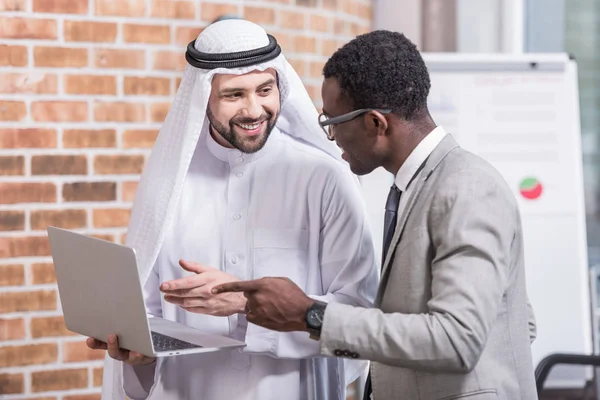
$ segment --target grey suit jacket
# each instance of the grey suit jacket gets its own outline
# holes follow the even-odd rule
[[[398,218],[396,229],[383,268],[380,286],[374,310],[330,303],[326,310],[320,342],[322,354],[372,360],[371,373],[374,400],[441,400],[459,399],[478,400],[537,400],[530,344],[535,334],[535,324],[526,291],[521,223],[516,200],[498,172],[482,159],[460,148],[451,135],[447,135],[429,157],[403,212]]]

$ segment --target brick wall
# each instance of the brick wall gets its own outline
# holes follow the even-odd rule
[[[82,337],[66,331],[62,317],[45,229],[49,223],[122,243],[139,174],[176,90],[184,63],[183,49],[209,21],[224,13],[237,14],[261,24],[278,38],[286,55],[303,79],[312,97],[318,103],[321,67],[329,54],[355,35],[369,30],[371,22],[371,0],[250,0],[246,1],[66,0],[0,0],[0,396],[4,399],[98,400],[101,381],[102,354],[86,350]]]

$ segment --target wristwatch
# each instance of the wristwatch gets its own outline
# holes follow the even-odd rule
[[[323,322],[326,307],[327,303],[319,301],[315,301],[311,307],[307,311],[305,318],[309,334],[311,339],[318,340],[320,339],[321,330]]]

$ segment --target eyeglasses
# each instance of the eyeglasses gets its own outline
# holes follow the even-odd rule
[[[336,117],[329,118],[323,112],[319,116],[319,124],[325,133],[328,139],[332,141],[334,140],[334,126],[343,123],[347,122],[365,113],[372,111],[376,111],[382,114],[386,114],[391,113],[392,109],[380,109],[369,108],[356,110]]]

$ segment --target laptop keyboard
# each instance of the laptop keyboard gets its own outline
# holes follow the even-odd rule
[[[158,352],[164,351],[181,350],[195,348],[199,348],[203,346],[197,345],[184,341],[168,336],[152,331],[151,332],[154,350]]]

